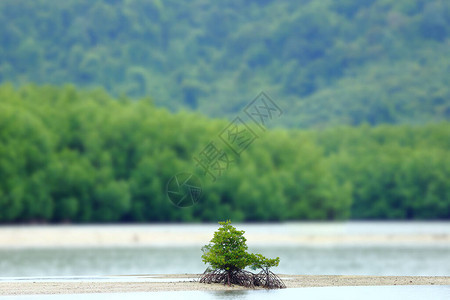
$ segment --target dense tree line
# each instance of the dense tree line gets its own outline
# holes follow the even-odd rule
[[[356,0],[216,1],[196,0],[185,2],[173,0],[67,0],[63,1],[41,0],[2,0],[0,7],[0,82],[11,81],[18,85],[31,82],[61,85],[69,82],[81,87],[103,86],[110,94],[117,96],[125,95],[132,98],[152,95],[156,104],[174,111],[184,108],[197,109],[212,117],[231,116],[261,90],[270,91],[290,113],[281,120],[286,126],[307,128],[341,124],[424,124],[430,121],[448,121],[450,117],[449,70],[450,2],[445,0]]]
[[[60,87],[27,85],[17,89],[10,84],[0,86],[0,223],[39,221],[53,222],[184,221],[214,221],[218,219],[232,219],[238,221],[365,219],[450,219],[450,127],[448,122],[425,125],[339,127],[321,130],[269,130],[259,136],[216,181],[201,176],[204,194],[194,207],[182,209],[175,207],[166,196],[165,185],[175,173],[197,169],[193,159],[230,121],[209,119],[198,114],[185,112],[173,114],[164,109],[156,108],[150,98],[134,101],[124,97],[113,99],[103,90],[83,91],[70,86]]]

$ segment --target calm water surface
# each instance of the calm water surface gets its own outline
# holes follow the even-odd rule
[[[66,299],[73,300],[83,298],[84,300],[103,299],[121,300],[125,298],[130,300],[167,299],[194,299],[198,300],[209,299],[225,299],[229,300],[234,299],[250,300],[255,299],[259,300],[270,299],[304,299],[327,300],[331,299],[336,300],[377,300],[381,299],[386,300],[396,300],[400,299],[417,300],[427,299],[440,300],[446,300],[450,299],[450,286],[389,286],[363,287],[335,287],[313,288],[306,288],[275,290],[221,291],[208,291],[166,292],[133,293],[97,294],[67,295],[22,296],[0,297],[0,299],[7,299],[20,300],[24,299],[39,300],[46,299],[55,300]]]
[[[201,261],[201,245],[196,246],[151,247],[108,247],[86,248],[20,248],[16,249],[0,248],[0,280],[13,277],[72,276],[94,276],[117,275],[192,273],[202,273],[206,267]],[[249,251],[258,252],[270,257],[280,256],[281,262],[274,272],[286,274],[314,274],[323,275],[327,274],[354,275],[450,275],[450,243],[422,243],[408,244],[390,243],[342,245],[336,244],[273,244],[252,244],[249,240]],[[257,225],[242,224],[237,227],[252,233],[262,232],[275,234],[282,233],[322,235],[419,234],[450,235],[450,223],[379,223],[321,224],[310,223],[305,224]],[[185,232],[204,231],[213,233],[217,225],[172,225],[164,227],[168,230]],[[157,226],[148,230],[159,230]]]

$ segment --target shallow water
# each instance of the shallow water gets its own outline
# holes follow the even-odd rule
[[[308,299],[323,300],[328,299],[341,300],[380,300],[400,299],[419,300],[425,299],[442,300],[446,300],[450,299],[450,286],[383,286],[369,287],[361,286],[359,287],[333,287],[311,288],[303,288],[275,290],[220,291],[195,291],[173,292],[124,293],[106,294],[50,295],[38,295],[16,296],[0,297],[0,299],[13,299],[17,300],[28,299],[36,300],[49,299],[53,300],[68,299],[80,299],[82,296],[84,300],[99,299],[128,299],[132,300],[149,299],[194,299],[198,300],[207,299],[256,299],[260,300],[269,299]]]
[[[0,268],[2,277],[77,276],[92,276],[148,274],[202,273],[206,267],[201,261],[201,251],[199,247],[116,248],[115,248],[53,248],[0,250]],[[279,267],[274,270],[278,273],[289,274],[334,275],[450,275],[450,248],[446,246],[415,245],[401,246],[289,246],[267,247],[251,247],[250,251],[259,252],[270,257],[280,256],[281,261]]]
[[[257,243],[249,240],[249,251],[261,253],[266,256],[273,257],[280,256],[280,266],[273,271],[285,274],[338,275],[433,275],[450,276],[450,243],[432,242],[399,243],[395,239],[389,242],[348,244],[330,243],[274,243],[269,240]],[[151,274],[202,273],[206,267],[201,261],[201,245],[180,244],[176,246],[133,247],[88,247],[0,248],[0,263],[1,277],[84,276],[97,276]],[[256,236],[260,233],[276,236],[282,235],[295,237],[307,235],[317,237],[323,236],[386,235],[412,235],[416,234],[450,236],[450,222],[423,222],[411,223],[389,222],[349,222],[347,223],[299,223],[277,224],[238,224],[237,227],[246,231],[246,235]],[[213,233],[217,226],[213,224],[168,224],[170,225],[113,226],[113,230],[130,231],[181,232],[186,234],[198,232]],[[80,226],[81,230],[88,231],[99,226]]]

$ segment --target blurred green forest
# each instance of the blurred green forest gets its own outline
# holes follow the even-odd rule
[[[341,126],[319,130],[277,129],[265,131],[214,183],[206,177],[202,178],[204,194],[199,203],[191,208],[181,209],[171,204],[165,193],[165,184],[176,173],[195,169],[193,158],[228,124],[228,120],[210,119],[198,113],[182,111],[174,114],[163,108],[157,108],[151,99],[132,100],[126,97],[112,98],[103,90],[84,91],[69,85],[63,87],[27,85],[17,89],[11,84],[2,84],[0,90],[0,222],[74,222],[215,221],[219,219],[232,219],[238,221],[374,219],[450,219],[450,124],[446,122],[422,125]]]
[[[172,111],[195,109],[211,117],[231,117],[246,103],[262,90],[270,92],[287,112],[281,121],[283,126],[294,128],[324,128],[337,125],[418,124],[446,121],[450,119],[450,0],[288,0],[284,1],[262,0],[235,1],[115,0],[1,0],[0,5],[0,82],[12,82],[18,86],[28,83],[63,85],[68,82],[82,88],[103,87],[114,97],[140,98],[151,95],[156,105],[165,107]]]
[[[0,8],[0,222],[109,222],[216,221],[221,218],[242,221],[379,219],[450,219],[450,0],[250,0],[246,1],[104,0],[1,0]],[[261,90],[267,91],[284,111],[283,115],[244,152],[216,182],[202,176],[204,194],[198,204],[188,209],[176,208],[165,194],[166,183],[176,173],[197,170],[193,158],[228,125]]]

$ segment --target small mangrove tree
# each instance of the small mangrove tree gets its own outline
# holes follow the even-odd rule
[[[273,259],[269,259],[260,254],[247,253],[248,248],[246,244],[245,232],[237,229],[231,225],[231,221],[224,222],[218,222],[221,226],[215,233],[209,244],[202,248],[203,253],[202,258],[204,263],[209,265],[199,281],[205,283],[221,283],[230,285],[234,284],[246,287],[262,287],[270,289],[282,288],[286,287],[282,280],[275,274],[269,268],[278,266],[280,261],[279,257]],[[252,270],[261,269],[258,275],[244,269],[249,266]]]

